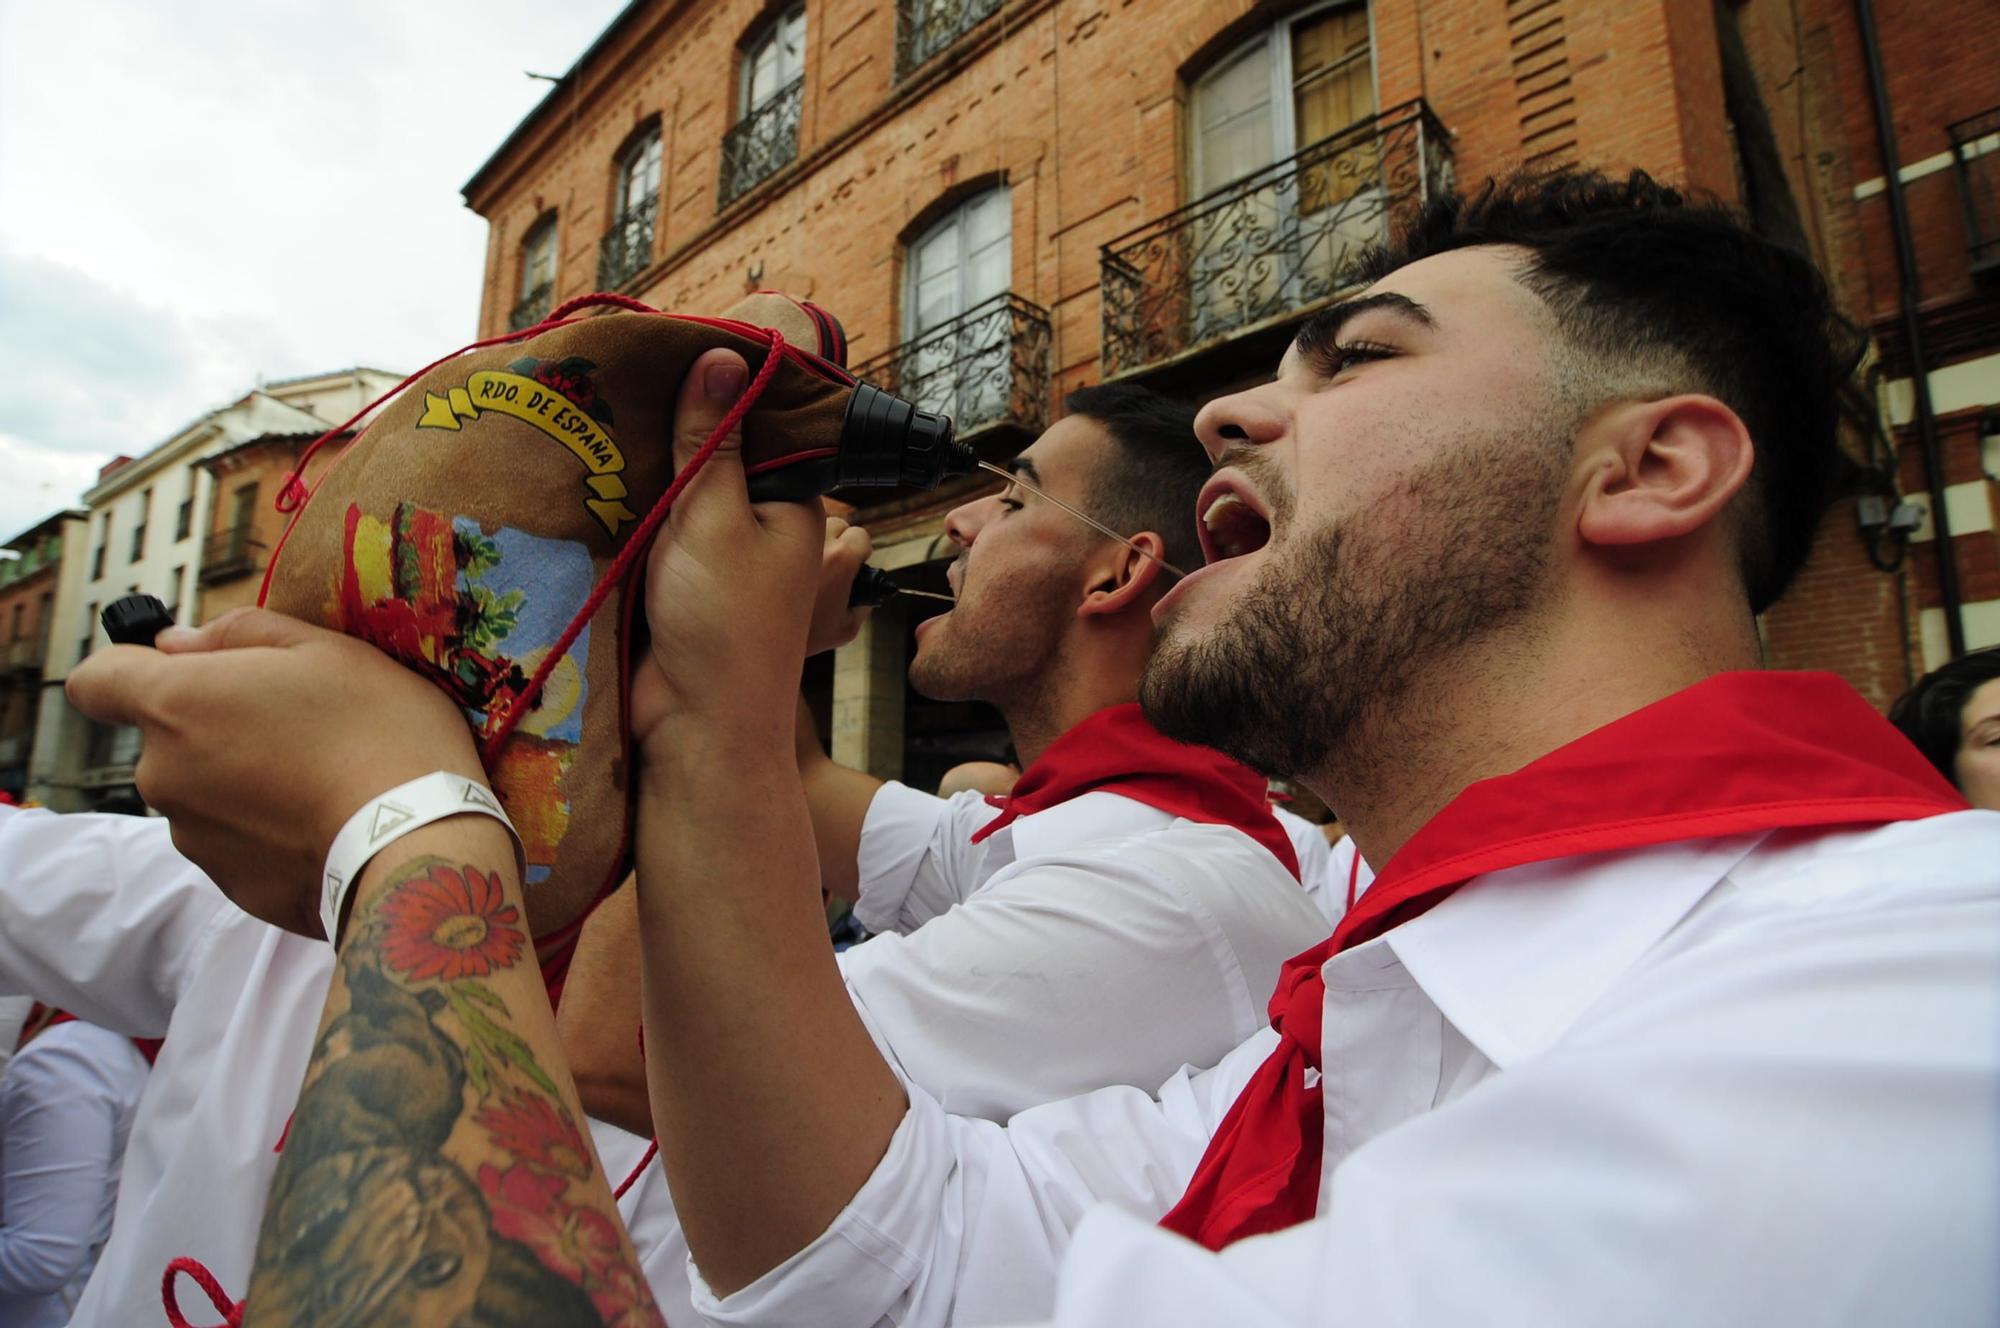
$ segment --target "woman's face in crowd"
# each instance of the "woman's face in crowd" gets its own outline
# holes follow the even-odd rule
[[[1972,692],[1960,714],[1961,738],[1955,765],[1955,781],[1973,806],[2000,811],[2000,678],[1983,684]]]

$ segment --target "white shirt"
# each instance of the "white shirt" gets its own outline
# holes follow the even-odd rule
[[[1738,836],[1531,865],[1475,880],[1425,914],[1326,962],[1324,1147],[1319,1219],[1212,1255],[1152,1225],[1180,1194],[1220,1120],[1276,1042],[1267,1029],[1205,1071],[1174,1074],[1155,1095],[1115,1087],[1025,1112],[1004,1125],[947,1114],[919,1085],[887,1155],[854,1201],[812,1246],[725,1301],[694,1280],[695,1305],[719,1324],[988,1324],[1056,1316],[1060,1325],[1553,1324],[1993,1324],[2000,1310],[2000,814],[1967,812],[1867,831]]]
[[[1189,822],[1114,793],[1094,792],[1016,820],[976,846],[969,835],[997,813],[974,792],[945,801],[892,783],[878,792],[865,821],[858,858],[863,919],[907,931],[881,934],[837,956],[851,997],[886,1058],[900,1075],[961,1114],[999,1121],[1034,1105],[1113,1084],[1152,1085],[1181,1066],[1215,1059],[1266,1023],[1265,1007],[1284,960],[1324,938],[1327,924],[1295,879],[1265,848],[1234,828]],[[687,1252],[661,1170],[656,1164],[621,1204],[656,1298],[670,1324],[693,1316]],[[856,1266],[843,1275],[872,1280],[880,1275]]]
[[[1343,838],[1339,865],[1334,862],[1336,850],[1325,838],[1320,826],[1282,807],[1273,806],[1272,812],[1291,841],[1299,862],[1301,883],[1310,899],[1319,908],[1330,924],[1338,922],[1345,912],[1350,869],[1355,856],[1351,838]]]
[[[150,1065],[129,1038],[77,1020],[60,1024],[41,1034],[15,1059],[0,1082],[0,1323],[10,1328],[62,1328],[69,1316],[110,1230],[119,1166]]]
[[[1260,1028],[1283,961],[1324,938],[1328,925],[1277,858],[1236,828],[1187,821],[1113,792],[1093,792],[1018,819],[976,845],[969,836],[997,813],[974,792],[946,800],[889,783],[870,805],[860,841],[858,915],[878,935],[838,956],[850,993],[900,1071],[955,1113],[1001,1120],[1033,1105],[1112,1084],[1152,1087],[1182,1064],[1208,1064]]]
[[[122,1328],[163,1323],[159,1281],[168,1262],[182,1255],[198,1258],[239,1298],[246,1293],[265,1196],[278,1159],[276,1149],[303,1080],[334,963],[330,946],[269,927],[235,908],[198,870],[175,852],[163,819],[0,808],[0,993],[30,993],[117,1033],[167,1039],[138,1104],[119,1186],[113,1231],[76,1311],[75,1328]],[[194,1324],[216,1321],[205,1296],[185,1277],[179,1281],[179,1302]]]
[[[33,998],[25,996],[0,996],[0,1078],[4,1077],[5,1072],[25,1024],[26,1018],[34,1004]]]

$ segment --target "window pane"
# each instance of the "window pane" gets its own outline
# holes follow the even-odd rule
[[[1367,10],[1363,5],[1314,16],[1293,26],[1293,77],[1298,147],[1304,147],[1373,115],[1374,107]]]
[[[1196,87],[1194,102],[1197,173],[1195,192],[1201,195],[1270,164],[1275,159],[1270,109],[1271,83],[1268,39],[1259,41],[1204,78]]]
[[[805,12],[801,9],[786,17],[781,24],[780,81],[783,86],[803,75],[805,24]]]

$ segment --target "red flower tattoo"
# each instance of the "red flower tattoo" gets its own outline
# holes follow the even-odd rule
[[[382,904],[379,913],[385,927],[382,956],[385,963],[410,980],[438,979],[446,982],[484,976],[515,963],[527,943],[516,907],[506,904],[497,874],[483,874],[469,866],[462,872],[437,863],[424,876],[398,887]]]
[[[578,1179],[588,1178],[591,1168],[589,1149],[568,1113],[547,1098],[507,1092],[499,1102],[481,1109],[474,1120],[487,1130],[494,1143],[527,1165],[559,1172]]]
[[[617,1227],[599,1211],[570,1205],[564,1197],[569,1183],[564,1178],[517,1164],[503,1172],[489,1164],[479,1167],[478,1181],[492,1212],[494,1229],[502,1236],[529,1247],[549,1270],[574,1282],[608,1280],[613,1269],[622,1265],[622,1254]]]

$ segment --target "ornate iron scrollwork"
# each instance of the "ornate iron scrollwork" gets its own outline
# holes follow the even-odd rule
[[[517,331],[540,322],[550,310],[554,282],[545,282],[526,293],[510,312],[508,322],[509,331]]]
[[[961,439],[996,425],[1011,424],[1033,433],[1045,427],[1049,386],[1050,322],[1046,309],[1006,292],[981,303],[964,314],[855,367],[856,376],[927,409],[950,416]]]
[[[724,207],[796,159],[803,84],[801,76],[748,113],[723,136],[722,165],[719,205]]]
[[[600,243],[598,282],[600,290],[615,290],[649,265],[651,261],[658,200],[654,195],[616,217]]]
[[[1417,100],[1359,123],[1101,247],[1102,371],[1110,376],[1164,361],[1203,345],[1326,302],[1349,284],[1348,271],[1357,259],[1387,238],[1392,225],[1415,214],[1426,200],[1450,186],[1449,136],[1425,104]]]
[[[895,78],[900,81],[935,55],[943,51],[973,27],[999,10],[1002,0],[898,0]]]

